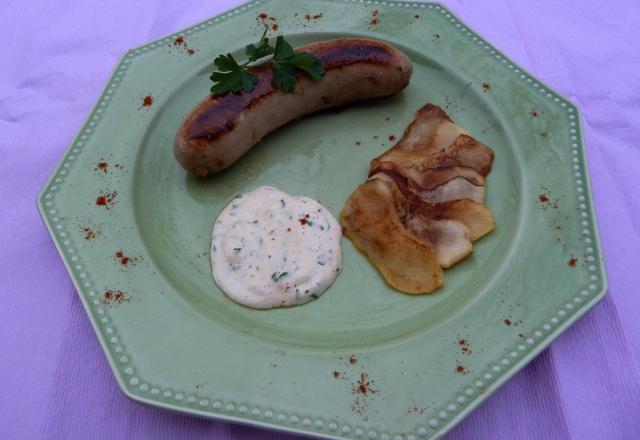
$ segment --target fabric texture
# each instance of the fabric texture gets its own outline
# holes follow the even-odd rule
[[[35,207],[35,197],[85,119],[120,56],[129,49],[235,6],[240,1],[192,0],[87,1],[3,0],[0,4],[0,28],[4,34],[0,67],[0,296],[3,302],[0,312],[0,438],[84,438],[211,438],[234,439],[297,437],[235,425],[192,418],[146,407],[127,400],[118,388],[72,284]],[[606,298],[451,432],[450,439],[561,439],[640,439],[640,269],[640,31],[640,6],[636,0],[583,0],[557,1],[495,0],[479,2],[452,0],[444,2],[462,19],[517,62],[577,104],[583,113],[589,167],[609,278],[609,292]]]

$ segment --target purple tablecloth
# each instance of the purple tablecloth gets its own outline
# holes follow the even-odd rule
[[[88,113],[119,57],[129,48],[174,31],[240,3],[206,0],[79,2],[1,0],[0,5],[1,54],[0,69],[0,337],[0,438],[282,438],[281,434],[180,416],[132,403],[120,393],[76,293],[34,206],[36,195]],[[583,113],[590,171],[609,278],[609,295],[451,433],[450,438],[505,439],[519,438],[640,439],[640,84],[640,4],[635,0],[595,0],[549,1],[501,0],[477,2],[454,0],[445,3],[472,27],[523,66],[579,105]]]

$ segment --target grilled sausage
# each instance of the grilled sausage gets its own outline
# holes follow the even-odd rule
[[[405,88],[409,83],[412,71],[411,62],[405,54],[385,43],[368,39],[344,38],[311,44],[297,49],[312,53],[320,59],[325,69],[324,78],[315,81],[303,73],[298,73],[294,93],[286,93],[274,87],[273,80],[274,71],[270,61],[249,70],[257,76],[258,82],[253,91],[218,95],[211,95],[198,104],[184,120],[174,140],[174,154],[179,163],[187,170],[203,177],[218,172],[234,163],[267,134],[294,119],[324,109],[341,106],[355,101],[391,95]]]

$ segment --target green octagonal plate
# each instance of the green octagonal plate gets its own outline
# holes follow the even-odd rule
[[[607,284],[593,211],[578,110],[572,104],[509,60],[440,5],[410,2],[305,0],[298,2],[269,0],[252,2],[177,33],[125,53],[90,116],[39,196],[38,206],[75,285],[122,391],[136,401],[189,414],[327,437],[402,439],[439,436],[450,429],[603,296]],[[488,203],[497,218],[497,229],[477,243],[475,254],[445,273],[446,285],[433,295],[414,297],[393,292],[349,240],[343,240],[344,268],[335,285],[317,301],[301,307],[264,311],[246,309],[228,300],[213,284],[207,254],[212,221],[233,195],[267,184],[291,193],[316,198],[337,215],[348,195],[366,178],[369,160],[391,146],[389,135],[399,136],[421,104],[436,102],[473,135],[496,151],[495,167],[488,179]],[[213,56],[225,50],[240,56],[245,45],[257,40],[262,28],[258,14],[265,12],[294,45],[343,36],[364,36],[388,41],[411,56],[415,71],[410,87],[397,96],[309,116],[273,133],[230,169],[204,181],[185,174],[173,158],[171,143],[182,117],[207,93]],[[363,379],[370,382],[367,395],[356,390]]]

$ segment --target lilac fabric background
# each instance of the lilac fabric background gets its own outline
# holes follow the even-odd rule
[[[180,416],[131,403],[119,391],[69,278],[35,208],[35,197],[91,108],[119,57],[129,48],[174,31],[241,3],[237,1],[187,0],[176,1],[97,1],[1,0],[0,23],[3,39],[0,67],[0,343],[0,438],[296,438],[266,431]],[[444,2],[466,22],[520,64],[579,105],[583,113],[590,171],[609,278],[609,295],[453,431],[449,438],[504,439],[518,438],[640,439],[640,101],[640,4],[635,0],[599,0],[545,1],[505,0],[483,1],[453,0]]]

